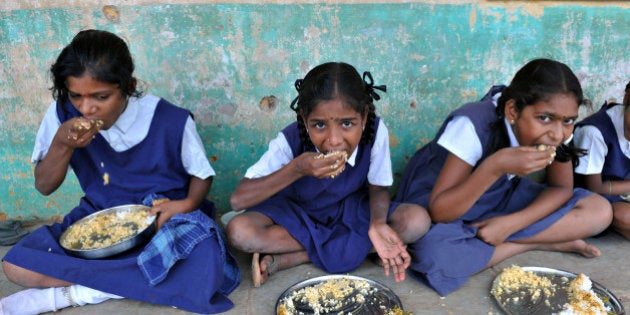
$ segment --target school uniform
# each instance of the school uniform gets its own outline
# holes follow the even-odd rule
[[[334,178],[321,179],[309,176],[303,177],[261,203],[246,210],[259,212],[272,219],[274,223],[283,227],[304,247],[314,265],[330,273],[341,273],[351,271],[359,266],[373,247],[368,235],[370,216],[368,185],[389,186],[393,183],[387,129],[378,117],[375,122],[376,137],[369,144],[360,144],[350,156],[343,172]],[[245,174],[245,178],[254,178],[269,175],[288,163],[293,159],[306,151],[300,138],[297,123],[292,123],[281,131],[277,137],[270,142],[269,150]],[[388,212],[391,213],[398,204],[392,203]]]
[[[589,153],[579,158],[579,165],[575,168],[575,173],[584,175],[597,174],[601,174],[602,181],[614,181],[627,180],[630,176],[630,142],[624,137],[624,115],[625,109],[622,104],[614,103],[605,103],[600,110],[581,121],[576,125],[575,134],[575,145],[580,148],[588,150]],[[618,195],[601,194],[611,202],[628,201]]]
[[[545,184],[536,182],[528,178],[507,174],[497,180],[466,213],[452,222],[432,224],[430,230],[419,240],[407,248],[413,258],[410,267],[411,273],[415,278],[431,287],[443,296],[461,287],[472,275],[485,269],[494,253],[495,247],[476,237],[477,229],[470,224],[494,217],[516,212],[528,205],[545,189]],[[489,145],[492,134],[491,124],[499,121],[495,112],[496,102],[505,86],[494,86],[481,101],[467,104],[452,112],[447,118],[433,140],[416,152],[408,164],[401,180],[396,201],[407,203],[416,203],[428,209],[428,203],[431,192],[448,154],[454,154],[475,168],[493,152],[489,152]],[[535,223],[509,236],[505,241],[512,241],[533,236],[546,229],[571,210],[580,199],[591,193],[580,188],[574,190],[574,196],[557,210]],[[519,146],[516,138],[508,125],[508,130],[511,146]]]
[[[224,239],[219,228],[213,220],[216,210],[212,202],[206,199],[196,211],[186,214],[177,214],[163,225],[154,238],[162,244],[170,244],[169,251],[159,251],[153,241],[146,246],[146,251],[142,246],[113,257],[91,260],[69,256],[58,243],[59,236],[74,222],[94,212],[111,207],[128,204],[140,204],[157,196],[175,200],[187,197],[190,176],[205,178],[216,175],[207,159],[190,112],[152,95],[147,95],[140,98],[130,97],[127,107],[113,126],[98,133],[87,147],[75,149],[69,164],[76,175],[85,194],[78,205],[64,217],[63,222],[41,227],[17,243],[5,256],[4,260],[21,267],[56,278],[112,294],[151,303],[171,306],[198,313],[217,313],[226,311],[234,305],[227,296],[241,282],[236,263],[224,244]],[[81,115],[69,102],[53,102],[40,126],[32,159],[35,163],[45,157],[56,131],[64,121]],[[103,180],[105,173],[110,177],[108,182]]]

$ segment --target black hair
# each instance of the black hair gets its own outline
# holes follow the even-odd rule
[[[68,77],[79,77],[88,74],[96,80],[108,83],[117,84],[124,97],[135,96],[140,96],[142,93],[136,89],[136,80],[133,76],[134,63],[126,42],[116,35],[107,31],[90,29],[81,31],[74,37],[70,44],[63,48],[57,59],[50,69],[53,82],[51,89],[54,98],[65,102],[68,98],[68,92],[66,81]]]
[[[295,111],[301,140],[307,150],[314,150],[315,148],[308,135],[304,121],[321,101],[340,99],[345,103],[363,116],[367,112],[367,121],[360,141],[365,144],[371,142],[375,135],[375,128],[374,124],[376,116],[373,101],[381,99],[374,89],[386,91],[386,86],[374,86],[372,77],[370,72],[363,72],[363,79],[354,67],[346,63],[340,62],[328,62],[317,66],[310,70],[303,79],[296,80],[295,85],[298,95],[291,104],[291,109]]]
[[[579,106],[584,104],[585,100],[580,82],[571,69],[565,64],[554,60],[541,58],[532,60],[518,70],[511,82],[503,91],[498,100],[496,111],[499,119],[491,125],[495,131],[490,146],[490,152],[495,152],[501,148],[509,146],[509,139],[504,120],[506,103],[512,99],[519,114],[526,107],[547,99],[556,94],[572,95]],[[571,161],[575,167],[578,162],[578,157],[585,154],[585,150],[573,146],[573,142],[566,144],[561,144],[557,149],[555,160],[562,162]]]

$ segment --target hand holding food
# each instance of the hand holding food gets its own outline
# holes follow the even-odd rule
[[[329,164],[328,166],[331,171],[326,175],[332,179],[339,175],[345,168],[345,164],[348,158],[346,151],[332,151],[326,154],[321,153],[313,158],[317,159],[321,159],[334,162],[334,164]]]
[[[103,125],[103,121],[99,119],[100,120],[92,120],[82,117],[78,117],[73,119],[72,119],[62,125],[59,132],[65,133],[65,143],[73,147],[84,147],[89,143],[96,133],[98,133]],[[69,127],[65,128],[67,124]]]

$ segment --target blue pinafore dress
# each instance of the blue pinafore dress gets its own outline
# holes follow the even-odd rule
[[[476,237],[477,229],[470,224],[494,217],[517,212],[532,202],[545,188],[545,184],[535,182],[525,177],[514,177],[510,180],[507,175],[497,180],[463,216],[451,222],[433,224],[429,231],[419,240],[409,246],[408,250],[412,256],[411,273],[416,279],[432,288],[443,297],[462,286],[472,275],[485,269],[494,253],[495,247]],[[505,86],[494,86],[480,102],[469,103],[451,113],[444,122],[435,139],[416,152],[410,161],[403,175],[396,198],[398,202],[415,203],[427,208],[431,191],[449,152],[437,143],[447,124],[453,117],[463,115],[471,119],[480,142],[484,145],[482,157],[475,168],[490,154],[487,145],[492,134],[491,124],[498,120],[491,97],[502,90]],[[587,190],[575,188],[573,197],[557,210],[531,225],[509,236],[506,242],[531,237],[546,229],[570,211],[580,199],[591,194]]]
[[[143,250],[142,246],[121,254],[103,259],[91,260],[74,257],[67,254],[58,242],[59,237],[72,223],[94,212],[111,207],[128,204],[142,204],[143,199],[151,195],[161,195],[174,200],[186,197],[190,178],[183,166],[180,156],[184,126],[190,113],[161,99],[156,108],[148,134],[139,144],[123,152],[114,151],[99,133],[86,148],[77,148],[72,155],[70,163],[85,194],[77,207],[64,217],[63,222],[41,227],[31,233],[15,245],[6,255],[3,260],[24,268],[56,278],[124,297],[156,304],[171,306],[198,313],[217,313],[226,311],[234,305],[226,296],[235,288],[223,274],[224,258],[220,253],[224,247],[217,236],[205,238],[196,245],[185,259],[180,260],[169,270],[166,278],[157,285],[150,285],[138,266],[137,259]],[[64,104],[57,102],[57,114],[62,122],[81,115],[68,101]],[[200,210],[212,219],[216,211],[212,202],[206,199],[200,206]],[[109,174],[109,183],[104,185],[103,177],[105,173]],[[229,288],[228,292],[219,293],[222,288]]]
[[[601,133],[605,142],[608,151],[605,159],[603,168],[601,173],[602,181],[615,181],[626,180],[630,178],[630,160],[623,152],[620,146],[618,136],[613,123],[606,111],[614,106],[623,106],[622,104],[614,103],[604,104],[599,111],[576,124],[576,128],[589,125],[597,128]],[[601,194],[611,203],[618,202],[629,202],[618,195]]]
[[[262,213],[287,230],[305,248],[312,263],[319,268],[331,273],[342,273],[356,269],[363,261],[373,246],[368,236],[370,216],[367,174],[370,164],[370,156],[373,143],[359,145],[357,149],[356,162],[354,166],[347,164],[345,170],[333,179],[328,178],[320,179],[309,176],[301,178],[265,201],[247,210]],[[295,158],[306,151],[300,139],[297,123],[293,123],[282,130]],[[392,204],[388,212],[391,213],[397,204]],[[378,125],[378,119],[375,119],[375,132]]]

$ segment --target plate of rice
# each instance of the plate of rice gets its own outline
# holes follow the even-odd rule
[[[549,268],[532,266],[524,267],[514,265],[505,269],[494,279],[490,293],[504,312],[511,315],[540,314],[569,315],[624,315],[625,311],[621,303],[614,294],[600,284],[590,279],[587,275]]]
[[[278,299],[276,305],[276,315],[299,314],[371,314],[394,315],[406,315],[411,313],[404,311],[400,300],[391,289],[380,283],[366,278],[348,275],[329,275],[309,279],[299,282],[285,290]]]
[[[93,213],[73,223],[61,236],[59,240],[61,246],[70,254],[81,258],[96,259],[109,257],[126,251],[135,247],[146,243],[151,237],[155,231],[155,215],[149,217],[148,213],[151,208],[147,206],[135,204],[129,204],[106,209]]]

